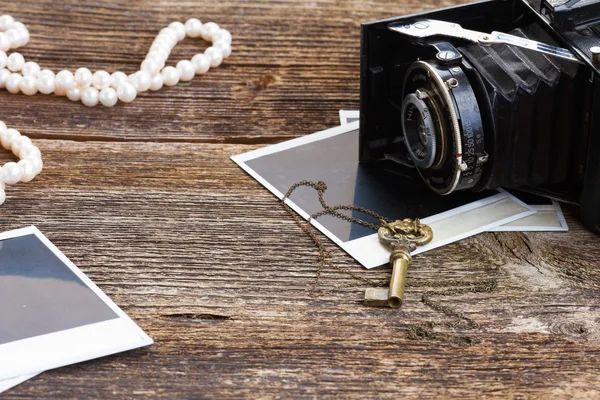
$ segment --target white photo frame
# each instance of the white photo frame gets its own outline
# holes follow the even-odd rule
[[[413,254],[419,254],[486,231],[496,227],[519,219],[535,213],[536,211],[506,191],[501,191],[492,196],[421,220],[431,226],[435,233],[434,239],[429,245],[418,248]],[[357,130],[359,121],[351,123],[246,153],[231,157],[231,159],[278,198],[282,200],[285,195],[247,164],[252,160],[268,155]],[[311,224],[319,230],[365,267],[371,269],[386,264],[389,260],[389,249],[379,243],[378,235],[374,234],[357,239],[345,242],[340,239],[328,229],[317,221],[311,219]],[[288,198],[284,202],[305,219],[309,220],[309,214]]]
[[[359,120],[360,112],[357,110],[341,110],[339,111],[340,123],[341,125],[345,125],[356,121]]]
[[[95,294],[116,316],[112,319],[73,328],[0,344],[0,388],[7,386],[11,387],[43,371],[81,362],[149,345],[153,343],[152,339],[139,327],[112,301],[78,268],[35,227],[31,227],[0,233],[0,242],[11,239],[29,235],[33,235],[57,257],[74,275],[81,282]]]
[[[14,378],[4,380],[0,381],[0,393],[1,393],[18,385],[36,376],[38,374],[33,374],[29,375],[25,375]]]
[[[491,232],[513,232],[517,231],[522,232],[567,232],[569,229],[560,204],[556,201],[552,199],[552,204],[536,205],[529,205],[537,212],[524,218],[489,230]],[[339,110],[340,124],[345,125],[359,120],[361,113],[357,110]]]
[[[568,232],[569,230],[564,214],[560,205],[557,201],[552,200],[552,204],[546,205],[531,205],[531,207],[537,211],[535,214],[528,216],[516,221],[491,229],[490,232],[549,232]]]

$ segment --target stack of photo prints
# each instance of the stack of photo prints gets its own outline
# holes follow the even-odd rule
[[[413,254],[425,252],[483,232],[496,231],[569,231],[560,206],[556,201],[522,192],[499,190],[480,192],[460,192],[447,196],[437,196],[426,187],[412,179],[398,177],[391,182],[389,178],[367,171],[359,162],[359,112],[341,110],[340,114],[341,126],[232,157],[233,161],[281,200],[293,184],[303,180],[326,183],[325,201],[331,205],[351,205],[364,208],[391,219],[418,218],[434,230],[434,239],[430,244],[418,248]],[[371,269],[388,263],[390,250],[381,244],[377,235],[373,230],[333,216],[323,216],[317,219],[310,219],[312,225],[319,230],[366,268]],[[300,187],[284,201],[307,221],[312,214],[323,210],[316,193],[312,188]],[[364,214],[353,211],[349,216],[364,219]]]

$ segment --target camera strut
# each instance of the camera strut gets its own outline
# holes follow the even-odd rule
[[[405,35],[417,38],[425,38],[435,36],[443,36],[466,40],[483,45],[503,44],[520,47],[578,63],[585,64],[567,49],[549,45],[539,42],[500,32],[495,31],[489,34],[462,28],[459,24],[438,20],[426,19],[410,23],[397,23],[389,25],[389,29],[395,32]]]

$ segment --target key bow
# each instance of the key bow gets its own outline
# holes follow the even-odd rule
[[[397,220],[392,222],[380,221],[380,227],[378,231],[378,235],[381,242],[394,247],[399,244],[407,244],[413,251],[418,246],[426,245],[432,241],[433,237],[433,231],[428,225],[422,224],[418,218],[414,220],[407,218],[402,220]]]

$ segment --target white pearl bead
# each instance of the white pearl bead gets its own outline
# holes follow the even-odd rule
[[[153,51],[147,54],[146,60],[150,60],[156,63],[159,67],[160,70],[164,65],[167,58],[167,57],[164,56],[162,52],[158,51]]]
[[[6,200],[6,196],[5,191],[3,187],[0,187],[0,205],[2,205],[5,201]],[[0,177],[1,175],[1,169],[0,171]],[[3,181],[2,184],[4,185]]]
[[[5,85],[7,91],[11,93],[15,94],[19,93],[20,89],[20,83],[22,79],[22,75],[21,75],[17,73],[12,73],[8,78]]]
[[[164,83],[162,74],[158,73],[160,74],[158,74],[152,78],[152,82],[149,89],[151,91],[156,91],[160,90],[163,86]]]
[[[153,49],[164,50],[165,50],[169,52],[172,50],[172,39],[169,38],[165,36],[158,36],[153,42],[150,48],[150,53]]]
[[[119,100],[125,103],[131,102],[136,99],[137,94],[137,90],[135,86],[129,82],[125,81],[117,87],[117,95]]]
[[[151,48],[146,58],[154,61],[158,64],[165,62],[169,58],[171,51],[166,45],[162,44],[156,44]]]
[[[15,21],[13,17],[9,15],[3,15],[1,16],[0,17],[0,31],[4,31],[6,30],[15,23]]]
[[[223,59],[223,53],[219,48],[212,46],[205,50],[204,54],[210,58],[211,60],[211,67],[215,68],[216,67],[217,67],[222,63]]]
[[[80,68],[76,71],[75,76],[75,83],[82,88],[86,88],[92,85],[93,76],[90,70],[86,68]]]
[[[57,96],[66,96],[68,92],[61,88],[57,87],[56,88],[56,84],[55,87],[54,94]],[[70,90],[72,90],[71,88]]]
[[[96,71],[93,75],[92,80],[93,85],[96,89],[101,90],[110,87],[111,83],[111,76],[108,72],[101,70],[100,71]]]
[[[153,77],[159,74],[160,72],[160,67],[158,63],[155,60],[151,59],[147,59],[142,62],[141,67],[141,71],[145,71],[147,72]]]
[[[127,82],[131,83],[136,89],[137,91],[138,83],[138,79],[136,74],[134,73],[127,76]]]
[[[195,70],[194,66],[191,61],[187,60],[182,60],[177,63],[177,64],[176,68],[180,78],[180,81],[187,82],[193,79],[195,75]]]
[[[223,55],[223,58],[227,58],[231,55],[232,51],[231,45],[227,42],[222,40],[218,40],[213,43],[213,46],[221,50]]]
[[[136,81],[135,85],[138,92],[139,93],[148,91],[151,85],[152,81],[152,77],[150,73],[146,71],[138,71],[135,75]]]
[[[173,30],[177,33],[178,38],[178,42],[184,39],[186,35],[186,29],[183,23],[179,22],[180,21],[176,21],[169,24],[169,28]]]
[[[12,185],[17,183],[21,180],[23,172],[21,167],[17,163],[13,162],[7,162],[2,168],[2,180],[5,184]]]
[[[6,87],[6,83],[11,73],[8,69],[0,69],[0,89],[2,89]]]
[[[38,89],[41,93],[46,94],[50,94],[54,92],[55,88],[55,76],[53,72],[49,70],[42,70],[38,76],[37,81]]]
[[[211,41],[213,40],[213,35],[215,35],[220,29],[219,25],[213,22],[208,22],[202,26],[201,33],[201,35],[204,40]]]
[[[192,38],[198,38],[201,34],[202,25],[201,21],[195,18],[191,18],[186,21],[185,26],[186,35]]]
[[[37,79],[35,76],[25,76],[25,77],[21,79],[20,84],[19,86],[22,93],[29,96],[35,95],[38,92]]]
[[[4,51],[5,52],[11,49],[11,42],[7,36],[2,32],[0,32],[0,51]]]
[[[28,144],[23,146],[20,150],[19,154],[19,158],[22,159],[41,158],[41,152],[38,147],[33,144]]]
[[[23,65],[22,70],[22,74],[25,76],[32,76],[37,77],[39,74],[41,70],[40,66],[37,63],[33,62],[27,62]]]
[[[6,31],[5,34],[7,37],[11,44],[11,49],[15,49],[19,47],[19,44],[22,40],[21,33],[21,31],[14,29],[11,28]]]
[[[178,34],[172,29],[168,28],[164,28],[160,31],[159,38],[162,40],[168,41],[167,42],[172,49],[178,41]]]
[[[0,50],[0,69],[4,69],[6,66],[8,61],[8,57],[6,53],[2,50]]]
[[[43,71],[42,69],[38,75],[38,78],[42,76],[50,76],[54,77],[56,76],[54,72],[53,71],[48,69],[44,69]]]
[[[83,104],[89,107],[93,107],[97,105],[99,101],[99,90],[94,87],[87,87],[83,92],[82,91],[81,100]]]
[[[230,44],[232,43],[232,36],[230,32],[225,29],[221,29],[213,35],[213,43],[217,41],[224,41]]]
[[[112,88],[105,88],[100,92],[99,99],[102,105],[108,107],[110,107],[115,106],[118,100],[117,92]]]
[[[161,72],[161,73],[163,77],[163,81],[165,86],[172,86],[176,85],[179,81],[179,73],[176,68],[171,66],[166,66]]]
[[[19,40],[17,44],[17,47],[21,47],[25,46],[28,42],[30,38],[30,36],[29,32],[25,29],[19,29]]]
[[[11,149],[14,155],[18,157],[20,156],[20,152],[23,147],[33,144],[30,138],[26,136],[19,136],[12,141]]]
[[[66,94],[67,98],[72,101],[76,102],[81,100],[82,94],[82,89],[77,86],[75,86],[67,91]]]
[[[191,59],[192,63],[194,66],[196,74],[203,74],[207,72],[210,68],[211,64],[211,58],[207,56],[204,54],[197,54]]]
[[[13,52],[8,58],[7,62],[7,66],[10,71],[15,72],[21,71],[25,63],[24,57],[19,53],[15,52]]]
[[[7,150],[11,150],[13,141],[20,137],[22,137],[21,136],[20,132],[15,129],[10,128],[0,134],[0,138],[2,146]]]
[[[127,75],[124,73],[120,71],[116,72],[114,72],[111,76],[111,86],[115,89],[122,83],[127,81]]]
[[[62,92],[62,95],[67,94],[65,93],[75,86],[75,79],[73,73],[67,70],[62,70],[56,75],[55,82],[55,93],[58,94]]]
[[[31,161],[24,159],[26,160],[21,160],[18,162],[18,166],[20,167],[22,171],[22,175],[20,181],[23,182],[29,182],[33,180],[36,176],[37,175],[35,167]]]
[[[5,132],[7,131],[7,127],[5,123],[2,121],[0,121],[0,135]]]
[[[36,157],[27,159],[32,165],[37,176],[42,170],[43,168],[43,162],[41,158],[42,157]]]
[[[23,23],[19,21],[15,21],[10,27],[10,28],[15,29],[23,30],[27,30],[27,29]]]

